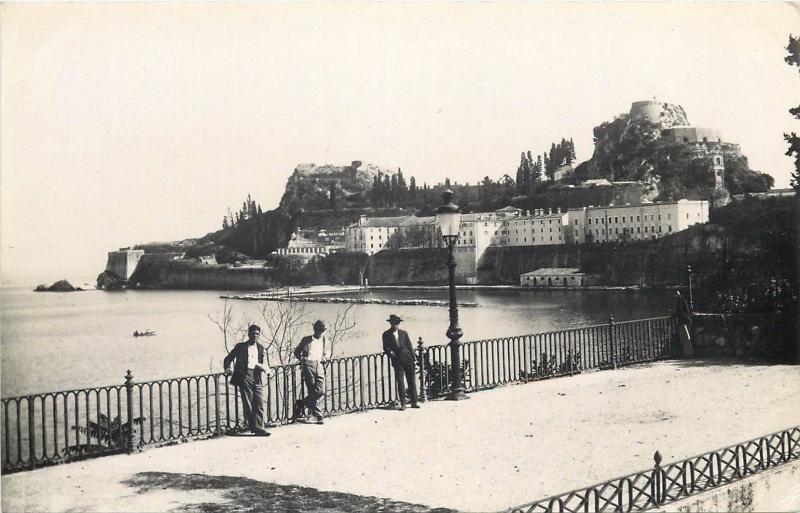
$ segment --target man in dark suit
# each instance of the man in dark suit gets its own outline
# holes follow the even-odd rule
[[[419,408],[418,401],[415,374],[415,357],[414,350],[407,332],[398,328],[402,319],[393,313],[387,320],[391,327],[383,333],[382,338],[384,351],[388,356],[394,369],[401,412],[405,409],[406,390],[405,381],[407,381],[411,399],[411,408]]]
[[[262,378],[264,374],[269,374],[271,370],[268,363],[264,365],[268,360],[265,347],[258,341],[261,333],[261,328],[254,324],[248,327],[248,340],[237,344],[225,358],[223,364],[226,374],[233,373],[230,383],[238,387],[242,399],[244,414],[251,432],[258,436],[268,436],[271,434],[265,430],[264,421],[264,412],[262,392]],[[231,371],[231,364],[234,364],[233,371]]]

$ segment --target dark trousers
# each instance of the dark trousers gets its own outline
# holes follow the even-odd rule
[[[407,381],[410,393],[412,405],[416,405],[418,401],[415,372],[415,368],[414,364],[404,365],[398,363],[393,365],[397,387],[397,391],[401,406],[405,404],[406,396],[406,388],[405,381]]]
[[[304,402],[309,414],[318,418],[322,417],[319,405],[319,400],[325,396],[325,373],[323,365],[317,361],[305,360],[302,365],[301,371],[306,390],[306,396]]]
[[[264,431],[264,409],[262,391],[261,375],[256,376],[256,373],[260,374],[260,371],[256,371],[252,369],[248,369],[243,384],[238,386],[242,399],[244,413],[249,429],[253,432]]]

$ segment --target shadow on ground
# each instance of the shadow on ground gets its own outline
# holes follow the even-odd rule
[[[326,492],[312,488],[288,485],[279,485],[240,477],[154,472],[143,472],[122,483],[128,486],[138,488],[137,493],[143,494],[154,491],[177,490],[183,491],[210,490],[219,491],[224,502],[211,502],[188,504],[171,510],[178,512],[206,513],[217,512],[249,512],[280,513],[292,512],[319,513],[458,513],[454,510],[439,508],[432,509],[424,506],[380,498],[336,492]]]

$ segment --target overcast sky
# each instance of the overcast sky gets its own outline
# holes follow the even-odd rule
[[[789,32],[800,29],[798,5],[770,3],[556,4],[378,4],[164,3],[2,4],[2,132],[0,162],[0,261],[4,278],[92,280],[104,268],[107,251],[139,242],[197,237],[218,228],[228,206],[236,208],[248,193],[266,210],[276,207],[289,174],[299,162],[342,164],[357,160],[402,170],[422,183],[450,178],[464,183],[515,172],[521,150],[541,153],[563,137],[574,139],[579,162],[592,156],[592,127],[628,109],[632,101],[653,98],[682,105],[693,125],[719,128],[727,140],[740,143],[753,168],[771,173],[780,187],[788,184],[791,165],[781,133],[800,128],[786,111],[800,102],[800,76],[783,62]]]

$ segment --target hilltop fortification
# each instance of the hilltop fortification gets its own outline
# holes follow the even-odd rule
[[[659,199],[668,200],[698,196],[724,204],[730,194],[767,190],[772,184],[771,177],[750,169],[747,160],[738,144],[728,141],[718,129],[711,127],[697,127],[690,125],[686,111],[679,105],[648,100],[633,102],[628,112],[595,127],[593,131],[595,147],[592,158],[576,167],[576,175],[581,178],[605,178],[611,181],[634,181],[652,184],[657,190]]]

